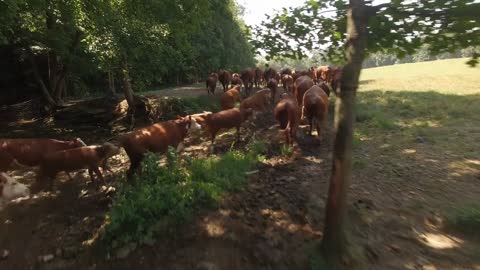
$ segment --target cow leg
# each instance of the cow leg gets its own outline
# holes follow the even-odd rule
[[[182,152],[185,148],[185,145],[183,143],[179,143],[176,149],[177,154],[178,153]]]
[[[290,128],[287,128],[283,131],[285,132],[286,142],[287,145],[290,145]]]
[[[91,169],[94,171],[98,178],[98,179],[104,183],[105,183],[105,180],[102,174],[97,166],[93,166]],[[93,182],[93,179],[92,180]]]
[[[317,120],[316,122],[316,126],[317,134],[318,137],[321,141],[321,128],[322,122]]]
[[[96,183],[95,179],[94,178],[93,171],[93,167],[90,167],[88,170],[89,175],[92,182],[92,183]]]
[[[313,117],[309,118],[309,135],[312,136],[313,122]]]
[[[141,160],[142,161],[144,156],[141,154],[139,155],[135,155],[129,156],[130,162],[131,163],[129,168],[127,171],[127,179],[128,181],[132,181],[133,180],[133,176],[135,172],[141,164]]]

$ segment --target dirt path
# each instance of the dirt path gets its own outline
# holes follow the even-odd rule
[[[274,150],[258,168],[259,172],[251,176],[246,187],[241,192],[227,196],[217,209],[210,211],[200,210],[190,222],[178,229],[171,238],[161,239],[153,246],[137,247],[127,258],[117,258],[118,254],[106,254],[89,246],[103,222],[114,193],[111,188],[129,163],[124,155],[112,161],[115,174],[107,177],[109,184],[101,192],[86,184],[88,178],[85,173],[77,175],[72,183],[63,175],[55,194],[41,194],[37,197],[12,204],[0,212],[0,250],[5,249],[9,251],[9,257],[0,261],[0,269],[197,269],[310,269],[312,259],[311,252],[321,240],[323,217],[331,160],[331,129],[320,144],[315,138],[307,136],[303,127],[292,157],[281,156]],[[478,247],[474,240],[458,235],[453,236],[442,227],[442,217],[438,215],[435,202],[443,197],[451,197],[457,194],[438,194],[442,189],[432,184],[435,179],[425,178],[422,185],[410,182],[398,184],[383,180],[377,169],[372,166],[362,171],[355,171],[349,199],[349,212],[353,233],[353,240],[368,259],[369,269],[476,269],[479,262],[472,257],[470,252]],[[253,136],[271,142],[270,149],[279,149],[283,139],[276,128],[270,112],[256,119],[256,127],[244,130],[239,148]],[[209,145],[196,139],[188,139],[186,153],[194,155],[205,155],[203,149]],[[229,148],[234,136],[229,132],[217,140],[217,151],[222,151]],[[24,182],[31,183],[34,176],[30,173],[17,171],[14,175]],[[472,189],[471,182],[456,186],[460,190]],[[181,93],[198,93],[201,89],[191,88]],[[102,142],[102,136],[91,138],[91,142]],[[39,260],[51,259],[44,256],[52,254],[54,258],[49,262]],[[422,207],[418,207],[418,198],[423,198]],[[77,136],[89,136],[87,132]],[[36,130],[26,130],[32,134]]]

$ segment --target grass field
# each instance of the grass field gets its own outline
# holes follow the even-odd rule
[[[401,213],[403,219],[396,220],[397,224],[393,225],[378,217],[372,224],[380,235],[392,235],[403,226],[414,232],[400,234],[417,242],[413,245],[404,240],[397,240],[396,244],[404,252],[401,256],[384,253],[385,261],[395,265],[408,261],[408,257],[418,259],[422,252],[430,253],[425,267],[434,267],[429,269],[479,269],[479,241],[473,234],[459,235],[457,231],[471,231],[480,229],[480,204],[478,199],[480,172],[480,67],[472,68],[465,64],[468,59],[451,59],[437,61],[396,65],[362,70],[360,90],[358,94],[354,140],[354,159],[353,180],[355,188],[351,191],[366,196],[382,208],[383,215],[392,217]],[[434,237],[447,239],[453,235],[460,236],[458,246],[446,250],[438,247],[447,243],[442,239],[432,245]],[[425,221],[431,218],[432,212],[442,218],[443,222],[433,225]],[[403,270],[411,266],[405,263]],[[424,238],[419,231],[428,236]]]
[[[480,93],[480,66],[472,68],[466,64],[467,58],[451,59],[426,62],[405,64],[365,69],[361,73],[361,90],[377,90],[408,91],[437,91],[441,93],[458,94],[467,94]]]

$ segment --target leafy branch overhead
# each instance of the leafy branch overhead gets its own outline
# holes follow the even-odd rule
[[[388,3],[376,5],[369,4],[364,11],[365,16],[370,16],[368,24],[368,34],[367,53],[383,52],[392,53],[402,58],[413,53],[423,45],[428,44],[429,52],[434,55],[447,52],[451,52],[480,44],[480,21],[478,17],[480,13],[480,2],[473,0],[431,0],[409,1],[394,0]],[[270,17],[254,29],[252,44],[258,52],[263,51],[268,58],[279,57],[301,58],[305,56],[308,51],[322,49],[324,58],[335,62],[343,62],[346,36],[346,13],[348,6],[347,1],[337,0],[316,1],[308,0],[300,7],[285,9]],[[468,63],[474,65],[478,62],[478,51]]]

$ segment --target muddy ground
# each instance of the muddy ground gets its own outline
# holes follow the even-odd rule
[[[291,157],[281,155],[279,149],[284,140],[275,123],[271,112],[267,112],[242,130],[241,144],[234,146],[240,149],[253,137],[270,142],[272,151],[264,162],[258,165],[258,173],[252,174],[241,192],[227,196],[217,209],[200,210],[190,222],[177,230],[176,234],[159,240],[152,246],[133,247],[109,254],[95,247],[93,243],[114,195],[114,187],[128,165],[128,160],[123,153],[110,162],[114,174],[107,174],[107,185],[99,191],[90,183],[85,172],[77,174],[71,182],[64,174],[57,178],[56,190],[12,203],[0,212],[0,251],[7,250],[9,255],[0,260],[0,269],[233,269],[310,269],[317,259],[313,252],[322,238],[323,217],[331,165],[332,113],[323,141],[306,135],[306,126],[302,126]],[[437,184],[438,177],[434,175],[421,176],[421,182],[393,183],[385,180],[377,164],[367,164],[365,169],[355,171],[349,194],[349,222],[352,232],[352,240],[366,259],[369,269],[480,269],[480,256],[476,256],[479,247],[477,239],[454,232],[444,226],[444,217],[440,211],[441,201],[457,198],[464,190],[471,194],[479,191],[474,177],[463,179],[452,192]],[[54,130],[43,120],[2,123],[1,137],[30,137],[53,136],[61,138],[81,137],[90,144],[115,139],[124,129],[107,129],[93,125],[55,126]],[[208,155],[209,142],[196,137],[187,139],[185,155],[200,156]],[[219,137],[216,146],[216,153],[228,150],[235,136],[230,132]],[[16,171],[12,174],[23,183],[32,184],[34,173],[26,171]],[[378,155],[378,146],[362,148],[358,155]],[[204,89],[187,89],[188,95],[205,95]]]

